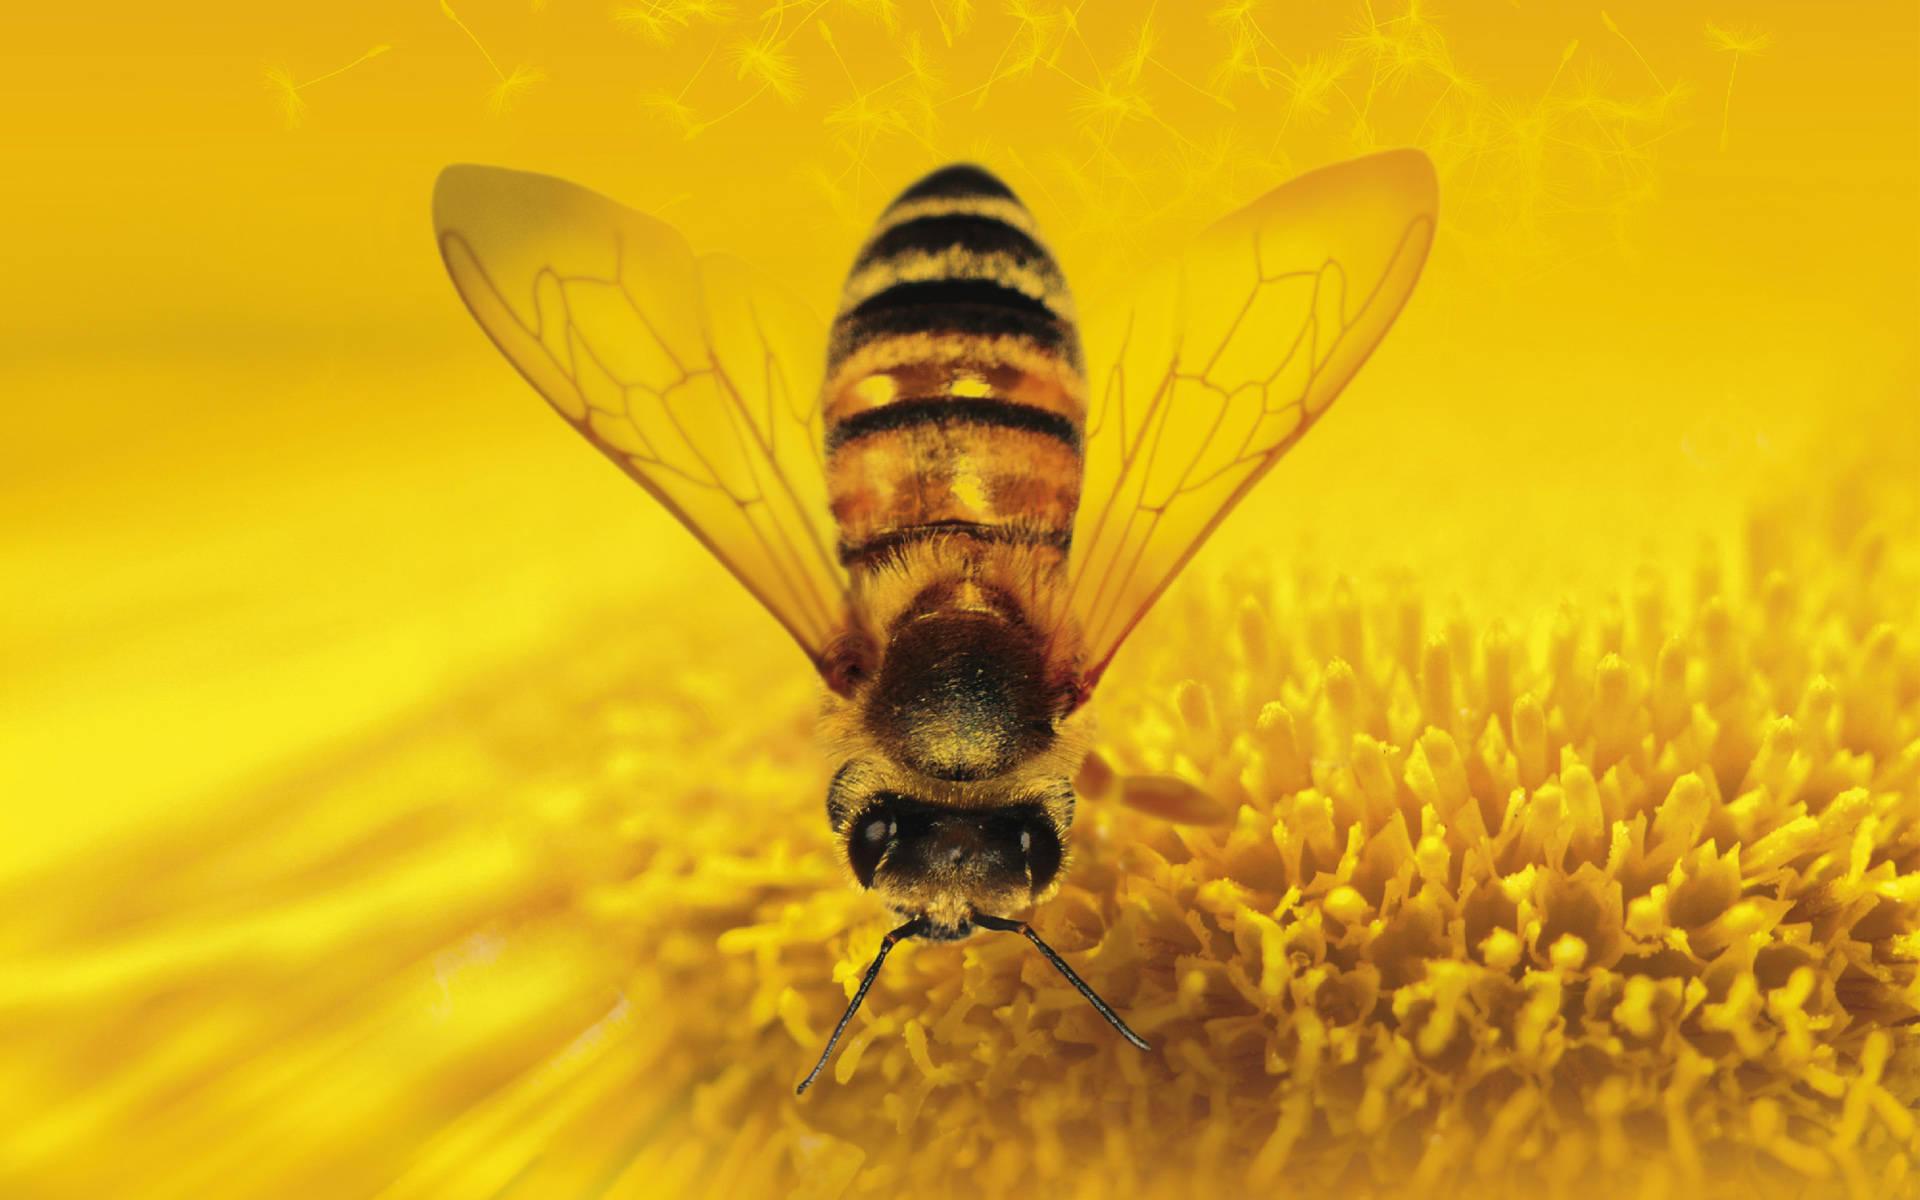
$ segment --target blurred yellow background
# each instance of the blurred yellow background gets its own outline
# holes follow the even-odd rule
[[[1920,43],[1912,5],[1630,0],[1606,8],[1495,2],[1181,5],[1023,0],[463,2],[453,5],[36,6],[10,16],[0,59],[8,183],[1,190],[0,383],[12,414],[0,456],[6,590],[0,877],[19,904],[44,880],[85,880],[77,857],[268,791],[273,781],[337,761],[470,683],[581,644],[584,630],[643,619],[666,641],[687,621],[737,635],[805,715],[806,665],[687,536],[569,432],[485,342],[444,278],[427,219],[431,180],[445,163],[471,160],[555,173],[672,220],[698,249],[728,249],[763,264],[826,313],[865,225],[896,190],[938,162],[975,158],[1002,174],[1037,212],[1085,306],[1177,240],[1300,170],[1382,145],[1421,145],[1440,166],[1443,217],[1430,268],[1398,327],[1328,420],[1229,523],[1199,570],[1266,553],[1331,574],[1410,574],[1437,608],[1526,623],[1560,600],[1621,593],[1642,569],[1684,577],[1707,545],[1737,559],[1754,498],[1815,500],[1846,475],[1911,538],[1920,445],[1914,354],[1920,265]]]

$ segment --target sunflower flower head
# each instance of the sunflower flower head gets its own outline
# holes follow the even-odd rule
[[[1914,1188],[1920,1094],[1920,651],[1910,629],[1918,565],[1878,501],[1855,500],[1814,521],[1793,508],[1751,522],[1743,584],[1711,557],[1684,587],[1648,575],[1622,600],[1560,607],[1526,628],[1431,613],[1418,588],[1239,568],[1177,587],[1100,693],[1101,739],[1076,780],[1082,799],[1066,884],[1034,926],[1154,1047],[1130,1048],[1021,938],[992,935],[895,951],[818,1087],[793,1096],[890,921],[846,882],[817,807],[827,771],[810,739],[811,682],[799,671],[767,683],[768,642],[719,625],[669,640],[626,618],[249,801],[83,864],[89,878],[139,879],[135,894],[50,875],[10,934],[16,964],[0,994],[11,1068],[59,1091],[9,1089],[4,1169],[72,1194],[300,1194],[751,1195],[1186,1194],[1199,1185],[1382,1195],[1897,1195]]]

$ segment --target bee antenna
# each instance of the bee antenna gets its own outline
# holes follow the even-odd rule
[[[843,1032],[862,1003],[889,952],[900,941],[923,933],[929,925],[923,913],[888,933],[883,939],[878,953],[869,967],[845,1012],[834,1029],[817,1063],[796,1089],[796,1095],[803,1094],[824,1068]],[[1096,998],[1095,1004],[1105,1010]]]
[[[1132,1031],[1110,1007],[1039,937],[1028,923],[989,916],[976,913],[972,916],[973,923],[989,930],[1019,933],[1035,945],[1048,960],[1116,1031],[1130,1043],[1141,1050],[1146,1051],[1152,1049],[1148,1043]]]

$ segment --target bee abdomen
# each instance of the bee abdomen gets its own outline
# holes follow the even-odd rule
[[[855,565],[923,536],[917,530],[969,534],[982,539],[1066,546],[1078,500],[1087,391],[1072,299],[1058,264],[1037,238],[1032,217],[1007,186],[981,168],[959,165],[934,172],[903,192],[882,216],[849,274],[830,342],[824,409],[829,486],[845,562]]]

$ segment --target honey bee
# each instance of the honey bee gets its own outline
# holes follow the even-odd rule
[[[1089,745],[1087,700],[1122,642],[1218,523],[1325,412],[1398,316],[1423,267],[1437,218],[1437,178],[1424,154],[1399,149],[1315,170],[1284,184],[1227,218],[1085,325],[1028,208],[991,172],[963,164],[936,170],[899,193],[856,256],[830,326],[732,257],[695,254],[671,226],[555,177],[468,164],[445,169],[432,202],[440,248],[458,293],[498,348],[569,423],[646,489],[722,561],[798,642],[826,685],[820,728],[839,760],[825,804],[849,876],[899,916],[800,1092],[820,1073],[891,949],[903,939],[958,940],[980,929],[1022,933],[1128,1042],[1149,1048],[1016,914],[1048,899],[1061,885],[1075,800],[1071,779]]]

